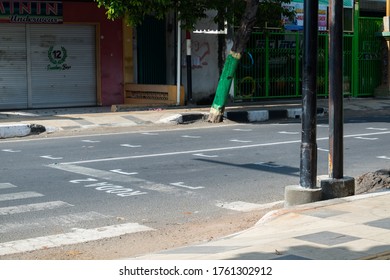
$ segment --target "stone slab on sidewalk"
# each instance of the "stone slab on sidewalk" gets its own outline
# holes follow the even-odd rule
[[[390,190],[381,192],[359,195],[343,198],[323,201],[272,211],[267,214],[253,228],[211,242],[159,252],[134,258],[144,260],[346,260],[369,259],[390,259]]]

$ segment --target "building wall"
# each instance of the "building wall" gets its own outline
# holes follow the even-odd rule
[[[122,28],[122,21],[120,20],[112,21],[107,19],[103,8],[98,8],[96,3],[78,2],[63,2],[63,17],[64,23],[84,23],[99,24],[98,32],[100,32],[97,44],[99,68],[100,75],[97,80],[100,85],[101,92],[99,105],[107,106],[115,104],[121,104],[124,102],[123,89],[123,83],[124,79],[123,74],[123,51]]]

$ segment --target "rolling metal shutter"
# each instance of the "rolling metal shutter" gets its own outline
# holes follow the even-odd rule
[[[26,39],[25,26],[17,24],[0,24],[0,109],[26,108],[28,103],[27,75],[26,70],[27,66],[26,51]]]
[[[95,27],[91,25],[29,25],[30,40],[31,74],[32,107],[36,108],[49,107],[86,106],[97,104],[96,71]]]

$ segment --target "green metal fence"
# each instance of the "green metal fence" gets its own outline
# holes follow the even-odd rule
[[[270,32],[257,32],[253,33],[237,70],[235,78],[235,100],[247,101],[268,98],[289,98],[301,96],[302,76],[302,61],[303,33],[294,32]],[[344,94],[355,96],[362,96],[373,95],[374,90],[381,82],[381,65],[380,52],[382,39],[375,36],[375,32],[379,32],[382,19],[374,18],[359,18],[359,31],[354,34],[344,34],[343,43],[343,86]],[[329,58],[328,47],[329,42],[328,33],[320,33],[318,41],[318,64],[317,91],[318,96],[328,96],[328,62]]]

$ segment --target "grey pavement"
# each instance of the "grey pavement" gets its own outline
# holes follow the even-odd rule
[[[136,257],[136,259],[171,260],[187,259],[234,260],[259,259],[264,260],[313,259],[317,260],[390,259],[390,185],[387,190],[318,202],[271,211],[250,229],[213,241]],[[207,118],[209,107],[139,108],[114,108],[104,107],[74,108],[6,111],[0,112],[0,138],[17,137],[44,131],[52,132],[64,130],[77,130],[95,127],[132,127],[140,125],[161,124],[177,124],[203,120]],[[251,122],[268,121],[274,119],[300,118],[302,110],[300,100],[290,100],[253,104],[234,104],[227,106],[225,117],[231,121],[242,122]],[[390,100],[374,99],[369,98],[357,99],[344,99],[344,114],[351,116],[390,115]],[[319,116],[326,116],[328,109],[328,100],[320,99],[317,104]]]
[[[141,260],[359,260],[379,259],[390,260],[390,191],[378,192],[316,202],[298,206],[271,211],[258,221],[256,225],[244,231],[210,242],[158,252],[133,258]]]

